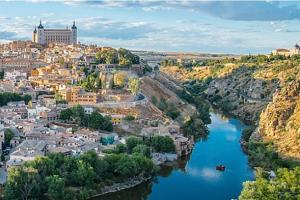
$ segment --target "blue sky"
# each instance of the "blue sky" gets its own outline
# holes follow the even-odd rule
[[[76,19],[79,41],[84,43],[97,44],[103,46],[123,47],[131,49],[165,51],[174,51],[247,54],[268,53],[275,48],[289,48],[300,41],[300,2],[252,1],[190,1],[184,0],[176,1],[159,1],[155,0],[141,1],[137,0],[127,1],[87,1],[83,0],[73,1],[56,1],[34,0],[14,1],[0,1],[0,42],[18,39],[30,39],[33,28],[42,19],[45,28],[58,28],[72,25],[72,21]]]

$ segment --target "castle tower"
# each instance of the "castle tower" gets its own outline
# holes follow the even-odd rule
[[[40,44],[45,44],[45,39],[44,28],[42,24],[42,22],[40,19],[40,23],[38,27],[37,33],[37,37],[36,42]]]
[[[36,42],[35,43],[37,42],[36,38],[37,40],[37,32],[36,25],[32,35],[32,42]]]
[[[77,44],[77,28],[75,24],[75,20],[73,23],[73,26],[71,28],[72,36],[71,39],[72,37],[71,43],[73,44]]]

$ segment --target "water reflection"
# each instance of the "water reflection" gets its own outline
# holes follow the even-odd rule
[[[239,142],[240,136],[242,131],[245,126],[237,120],[225,117],[223,115],[211,113],[212,122],[208,127],[210,132],[207,139],[197,141],[194,150],[190,156],[179,161],[173,166],[171,165],[162,167],[156,179],[140,185],[134,188],[96,198],[95,200],[162,200],[168,199],[177,200],[187,199],[191,200],[206,199],[213,200],[237,198],[241,190],[244,181],[253,179],[253,173],[248,164],[247,157],[241,149]],[[225,172],[216,171],[215,166],[223,163],[226,167]]]

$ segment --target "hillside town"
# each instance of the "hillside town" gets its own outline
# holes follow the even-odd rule
[[[152,150],[152,160],[157,164],[161,164],[167,161],[174,161],[180,156],[188,155],[191,151],[194,143],[193,138],[183,136],[180,125],[162,112],[149,100],[151,96],[143,94],[140,89],[140,78],[153,69],[144,61],[124,48],[118,50],[108,47],[80,44],[75,37],[71,42],[51,35],[63,33],[67,30],[44,30],[42,21],[38,27],[33,33],[33,41],[15,41],[0,45],[0,65],[1,77],[0,112],[1,166],[1,184],[5,183],[7,170],[13,166],[20,166],[27,162],[51,153],[60,153],[71,156],[77,156],[89,151],[94,151],[100,156],[104,156],[109,150],[113,150],[120,145],[125,145],[128,137],[135,136],[143,139],[158,136],[171,137],[175,147],[175,151],[165,152]],[[78,30],[74,22],[72,30]],[[40,36],[47,32],[48,36]]]

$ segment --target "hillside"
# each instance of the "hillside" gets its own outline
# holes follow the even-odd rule
[[[262,113],[260,117],[259,128],[259,133],[265,141],[269,141],[273,142],[276,146],[280,155],[290,158],[299,159],[300,157],[300,98],[299,94],[300,88],[300,82],[293,81],[274,94],[273,100]]]
[[[204,62],[200,65],[188,67],[178,65],[168,66],[163,66],[160,70],[164,73],[180,82],[188,88],[202,88],[198,91],[204,96],[214,105],[220,108],[220,109],[254,125],[258,126],[258,132],[264,142],[272,142],[281,157],[286,158],[300,159],[300,102],[299,93],[300,89],[299,85],[300,73],[300,56],[294,56],[290,58],[272,56],[270,57],[260,55],[258,56],[245,56],[240,59],[227,59],[215,61]]]

